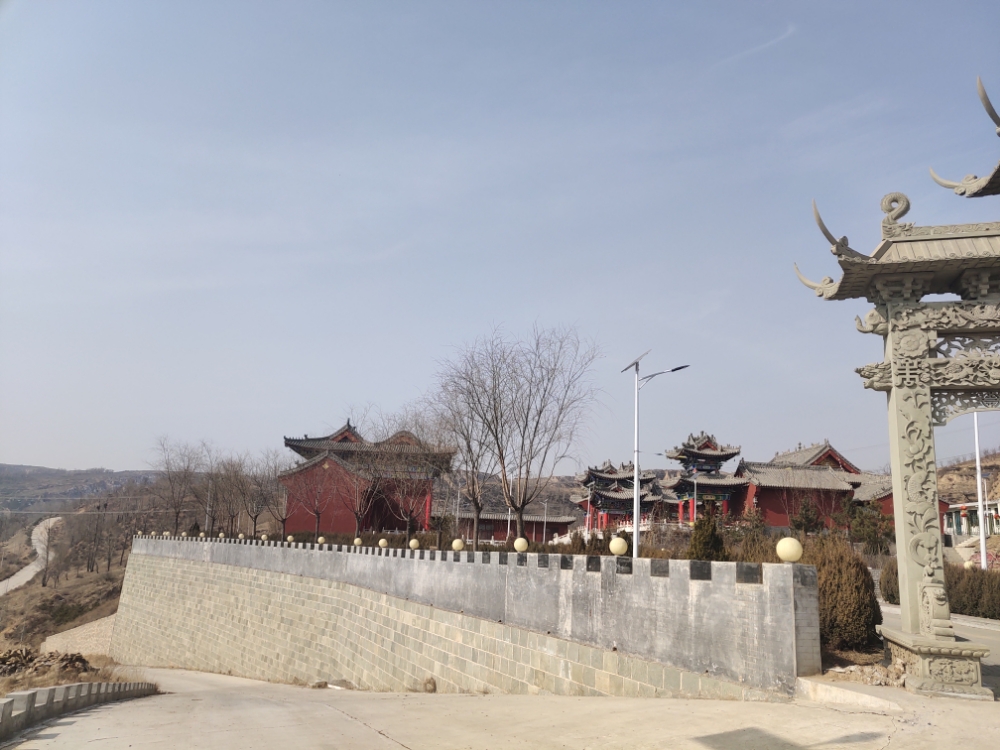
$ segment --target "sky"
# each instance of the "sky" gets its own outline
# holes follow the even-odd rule
[[[815,281],[840,272],[810,213],[815,198],[832,233],[868,253],[880,242],[881,196],[900,190],[913,202],[907,222],[938,224],[999,220],[997,198],[963,199],[931,182],[927,167],[952,180],[994,168],[1000,144],[975,92],[977,74],[1000,106],[1000,4],[993,2],[364,2],[34,2],[0,1],[0,462],[75,468],[143,469],[153,463],[158,436],[239,452],[281,447],[283,436],[326,435],[363,403],[392,412],[430,388],[442,360],[497,325],[517,336],[534,326],[572,326],[604,352],[595,371],[601,399],[564,470],[632,458],[632,380],[620,369],[646,349],[648,368],[691,367],[653,381],[642,391],[640,439],[644,467],[668,468],[662,451],[703,430],[741,448],[747,460],[768,460],[778,451],[827,439],[864,469],[888,463],[885,395],[865,390],[853,368],[881,360],[881,340],[854,330],[868,302],[822,302],[796,280],[793,263]],[[971,416],[936,431],[939,460],[972,452]],[[1000,413],[980,419],[984,445],[1000,446]]]

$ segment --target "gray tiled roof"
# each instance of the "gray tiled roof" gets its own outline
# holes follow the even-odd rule
[[[737,474],[748,479],[752,483],[760,487],[850,491],[854,488],[845,479],[846,472],[828,467],[818,467],[783,464],[750,462],[742,461],[737,470]]]
[[[854,500],[861,502],[867,502],[883,498],[893,493],[891,477],[882,476],[882,481],[871,482],[866,484],[862,484],[855,489]]]
[[[776,454],[770,463],[788,465],[786,464],[808,466],[817,460],[826,452],[831,450],[851,467],[856,468],[853,464],[844,457],[841,453],[831,446],[828,440],[819,443]]]

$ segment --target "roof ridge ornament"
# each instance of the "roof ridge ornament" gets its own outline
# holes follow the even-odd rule
[[[845,257],[860,258],[868,260],[868,256],[858,252],[849,247],[849,241],[847,236],[842,236],[838,241],[826,226],[821,217],[815,199],[812,203],[814,218],[820,230],[824,236],[831,244],[831,253],[838,257]]]
[[[977,197],[1000,194],[1000,163],[990,174],[980,179],[976,174],[968,174],[959,182],[943,179],[930,168],[930,174],[935,183],[953,190],[955,194],[967,197]],[[977,88],[980,99],[988,115],[996,126],[997,135],[1000,136],[1000,117],[990,100],[982,83],[981,78],[977,76]]]
[[[898,223],[898,219],[906,215],[910,209],[910,201],[906,195],[900,192],[891,192],[883,197],[880,204],[881,209],[886,215],[882,222],[884,238],[907,232],[913,227],[913,223]]]

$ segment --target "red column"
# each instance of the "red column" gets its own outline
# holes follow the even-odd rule
[[[729,504],[728,500],[723,500],[722,505],[722,512],[725,516],[729,511]]]
[[[692,523],[695,521],[696,505],[696,501],[693,499],[689,501],[689,519]]]

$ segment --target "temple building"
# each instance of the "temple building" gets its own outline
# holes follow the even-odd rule
[[[634,478],[635,472],[633,463],[622,463],[617,469],[609,460],[599,467],[590,467],[575,478],[584,487],[584,495],[579,504],[585,513],[585,526],[588,531],[631,524],[634,508]],[[640,524],[649,519],[663,499],[661,487],[655,473],[651,471],[640,471]]]
[[[357,525],[363,530],[404,530],[409,523],[411,531],[428,529],[431,521],[434,479],[450,469],[453,452],[431,449],[410,432],[400,431],[381,441],[367,441],[348,421],[345,426],[329,435],[321,437],[285,438],[283,443],[305,460],[282,474],[278,478],[285,491],[284,513],[286,517],[283,532],[315,531],[318,522],[320,533],[354,533]]]
[[[680,446],[665,452],[666,457],[680,462],[683,468],[680,476],[664,484],[664,488],[672,490],[676,497],[676,515],[671,514],[671,518],[680,522],[696,520],[698,509],[706,509],[709,505],[727,515],[735,511],[730,507],[734,494],[739,498],[747,484],[746,479],[721,471],[723,464],[740,454],[740,446],[721,445],[713,436],[703,432],[698,435],[690,435]]]
[[[849,504],[876,504],[885,516],[893,515],[892,476],[862,471],[825,440],[809,446],[798,445],[795,449],[777,454],[768,462],[741,461],[735,475],[746,480],[746,489],[739,501],[734,504],[734,512],[742,514],[752,509],[759,509],[766,525],[786,529],[806,499],[812,501],[827,528],[836,526],[836,516]],[[947,503],[939,501],[939,519],[943,525],[943,514],[948,511]]]
[[[568,534],[571,526],[578,523],[584,515],[579,506],[570,499],[570,491],[555,482],[525,508],[524,515],[525,538],[533,542],[545,542]],[[495,476],[483,481],[481,502],[483,506],[479,518],[479,541],[501,543],[512,537],[516,537],[517,527],[516,517],[504,500],[499,481]],[[445,478],[440,478],[435,482],[434,505],[431,519],[444,519],[448,517],[457,519],[457,534],[467,541],[473,540],[475,511],[472,503],[457,484],[460,480],[455,474]]]

